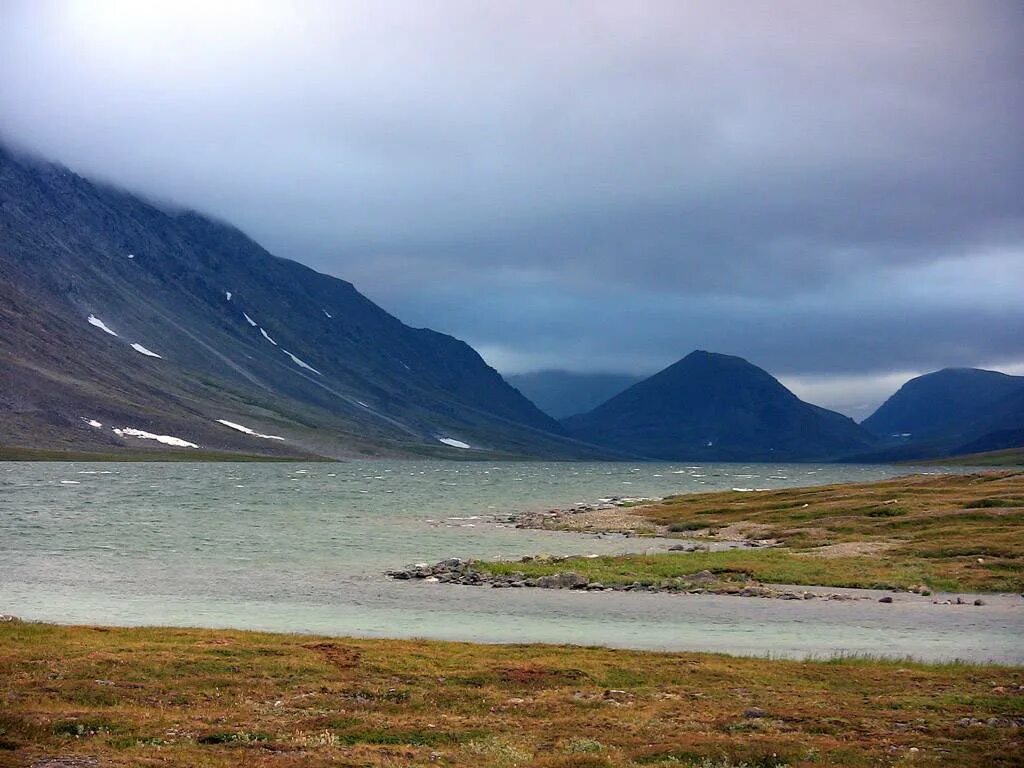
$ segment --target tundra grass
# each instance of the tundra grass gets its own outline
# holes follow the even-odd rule
[[[738,587],[749,581],[782,584],[909,590],[924,585],[936,591],[973,591],[993,586],[993,591],[1012,591],[1019,583],[1019,575],[983,574],[973,582],[960,576],[948,575],[933,562],[922,558],[907,558],[892,562],[874,557],[813,558],[779,550],[736,550],[732,551],[589,557],[576,557],[555,561],[474,563],[480,570],[498,576],[519,572],[530,578],[570,571],[607,586],[632,584],[655,585],[706,570],[718,577],[717,582],[707,585],[717,588],[732,584]]]
[[[986,466],[999,467],[1024,466],[1024,447],[1022,447],[939,458],[924,461],[906,462],[918,465],[953,466],[979,467]]]
[[[31,765],[52,758],[94,758],[98,766],[439,766],[585,768],[656,766],[980,766],[1020,766],[1024,668],[885,661],[863,658],[810,661],[765,660],[692,653],[662,653],[541,645],[484,645],[398,640],[361,640],[212,630],[73,627],[19,623],[0,626],[0,766]]]
[[[610,557],[553,562],[477,564],[483,570],[498,573],[521,571],[532,577],[569,570],[608,584],[655,581],[683,576],[705,569],[730,578],[806,585],[901,588],[924,585],[938,591],[1024,591],[1024,471],[960,475],[912,476],[871,483],[795,488],[756,492],[721,492],[671,496],[658,503],[628,510],[637,517],[637,529],[657,527],[664,533],[700,540],[744,537],[775,540],[780,546],[753,550]]]

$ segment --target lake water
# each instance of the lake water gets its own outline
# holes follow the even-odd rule
[[[797,656],[866,653],[1024,662],[1024,601],[1019,596],[987,597],[987,607],[933,605],[931,599],[899,595],[895,605],[881,606],[874,600],[843,602],[759,600],[730,597],[491,589],[389,581],[382,573],[389,568],[447,557],[510,558],[539,552],[581,554],[666,548],[665,542],[521,530],[489,521],[490,516],[617,496],[660,496],[676,492],[775,487],[878,479],[910,471],[904,467],[821,465],[726,465],[563,463],[366,462],[339,464],[166,464],[0,463],[0,611],[31,619],[74,623],[187,625],[392,637],[423,637],[491,642],[547,642]]]

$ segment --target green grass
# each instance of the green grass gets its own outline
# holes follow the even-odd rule
[[[645,585],[657,585],[701,571],[708,570],[720,577],[720,585],[742,585],[746,580],[783,584],[892,589],[907,589],[923,584],[935,590],[962,590],[963,585],[956,580],[944,577],[933,561],[925,558],[902,559],[896,563],[876,557],[817,558],[781,550],[764,549],[642,555],[603,556],[596,558],[577,557],[557,562],[490,562],[474,564],[480,570],[497,576],[521,572],[530,578],[570,571],[606,585],[626,585],[638,582]],[[1013,574],[993,580],[1009,588],[1018,582]]]
[[[1024,592],[1024,472],[995,472],[986,474],[911,476],[872,483],[793,488],[759,492],[720,492],[670,496],[660,502],[629,510],[636,518],[636,529],[712,541],[728,526],[732,536],[775,540],[777,547],[734,551],[576,559],[570,562],[484,563],[479,568],[498,575],[519,571],[533,577],[573,569],[588,578],[608,585],[676,579],[706,568],[734,583],[747,577],[764,582],[841,587],[887,587],[904,589],[922,585],[945,591]]]

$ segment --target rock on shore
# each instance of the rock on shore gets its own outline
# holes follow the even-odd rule
[[[421,580],[429,582],[498,588],[525,588],[564,589],[595,592],[600,591],[641,592],[687,594],[715,594],[790,600],[856,600],[865,598],[845,593],[820,593],[801,590],[785,590],[753,581],[737,582],[724,580],[710,571],[706,570],[656,582],[638,582],[608,585],[595,581],[573,571],[564,571],[537,577],[528,577],[523,571],[499,575],[491,574],[474,567],[473,561],[450,557],[435,564],[420,563],[386,572],[389,577],[396,580]],[[555,562],[566,558],[550,558]],[[528,562],[534,558],[523,558]]]

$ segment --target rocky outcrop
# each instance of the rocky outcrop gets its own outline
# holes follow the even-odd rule
[[[435,564],[419,563],[387,572],[390,578],[402,581],[420,580],[426,582],[497,588],[522,588],[563,589],[594,592],[636,592],[690,594],[712,594],[790,600],[857,600],[866,598],[848,593],[825,593],[784,589],[750,580],[733,581],[707,570],[655,582],[642,582],[603,584],[571,570],[531,577],[520,571],[498,574],[489,572],[474,565],[474,561],[450,557]],[[547,562],[560,562],[568,558],[549,558]],[[536,558],[526,557],[522,562],[531,562]]]

